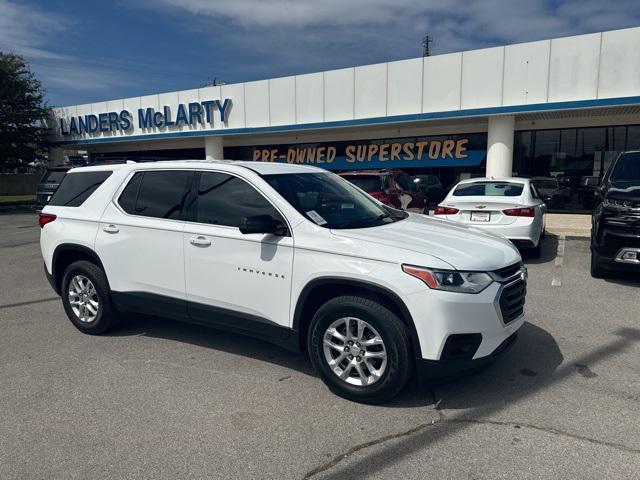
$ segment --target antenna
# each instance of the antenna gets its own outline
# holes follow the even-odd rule
[[[430,44],[433,43],[433,38],[429,35],[425,35],[422,40],[422,44],[423,50],[422,49],[423,57],[427,57],[430,56]]]

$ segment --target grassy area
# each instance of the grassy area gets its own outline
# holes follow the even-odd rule
[[[0,196],[0,205],[7,204],[19,204],[23,203],[26,204],[35,202],[36,196],[34,195],[18,195],[14,196]]]

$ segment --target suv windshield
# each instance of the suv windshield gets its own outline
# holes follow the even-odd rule
[[[373,199],[356,188],[347,181],[334,174],[328,172],[322,173],[281,174],[265,175],[264,179],[298,211],[317,225],[333,229],[342,229],[371,227],[394,222],[408,217],[406,213],[387,208],[378,203]]]
[[[624,183],[640,184],[640,152],[635,152],[633,153],[626,153],[621,156],[616,163],[610,178],[612,182],[617,183],[625,182]]]
[[[520,183],[502,182],[475,182],[473,183],[460,184],[456,187],[453,193],[453,196],[481,196],[504,197],[514,197],[519,196],[523,193],[524,184]]]

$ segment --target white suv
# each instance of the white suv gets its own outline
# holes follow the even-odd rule
[[[436,218],[403,212],[387,207],[333,173],[313,167],[254,162],[177,161],[78,168],[70,171],[40,217],[41,247],[48,279],[61,298],[69,319],[82,333],[99,334],[114,326],[121,312],[135,312],[174,318],[259,337],[298,351],[307,349],[312,363],[331,390],[350,399],[367,402],[384,402],[399,392],[415,367],[422,378],[440,376],[486,364],[513,341],[523,319],[527,275],[517,249],[506,239]]]

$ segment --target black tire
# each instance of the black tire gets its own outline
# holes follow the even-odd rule
[[[606,275],[606,271],[601,265],[597,254],[592,249],[591,254],[591,258],[590,273],[593,278],[604,278]]]
[[[309,330],[308,347],[311,362],[331,391],[338,395],[353,401],[373,404],[385,402],[396,396],[405,385],[412,371],[413,363],[412,351],[408,332],[406,327],[396,315],[378,302],[359,296],[341,296],[329,300],[315,313]],[[324,334],[333,322],[344,317],[354,317],[365,321],[375,329],[383,340],[387,356],[386,368],[377,381],[366,386],[353,385],[339,378],[331,369],[325,357],[323,344]]]
[[[530,258],[537,259],[539,259],[541,255],[542,245],[543,241],[543,237],[541,233],[538,243],[535,247],[529,249],[529,254]]]
[[[69,320],[82,332],[88,334],[96,335],[104,333],[115,326],[119,321],[118,315],[111,301],[108,282],[105,274],[101,268],[90,262],[82,260],[83,261],[77,261],[68,266],[63,275],[61,290],[61,295],[64,308]],[[94,320],[87,322],[81,321],[79,317],[74,311],[70,301],[69,295],[70,285],[73,278],[80,274],[90,280],[94,287],[98,301],[97,313]]]

